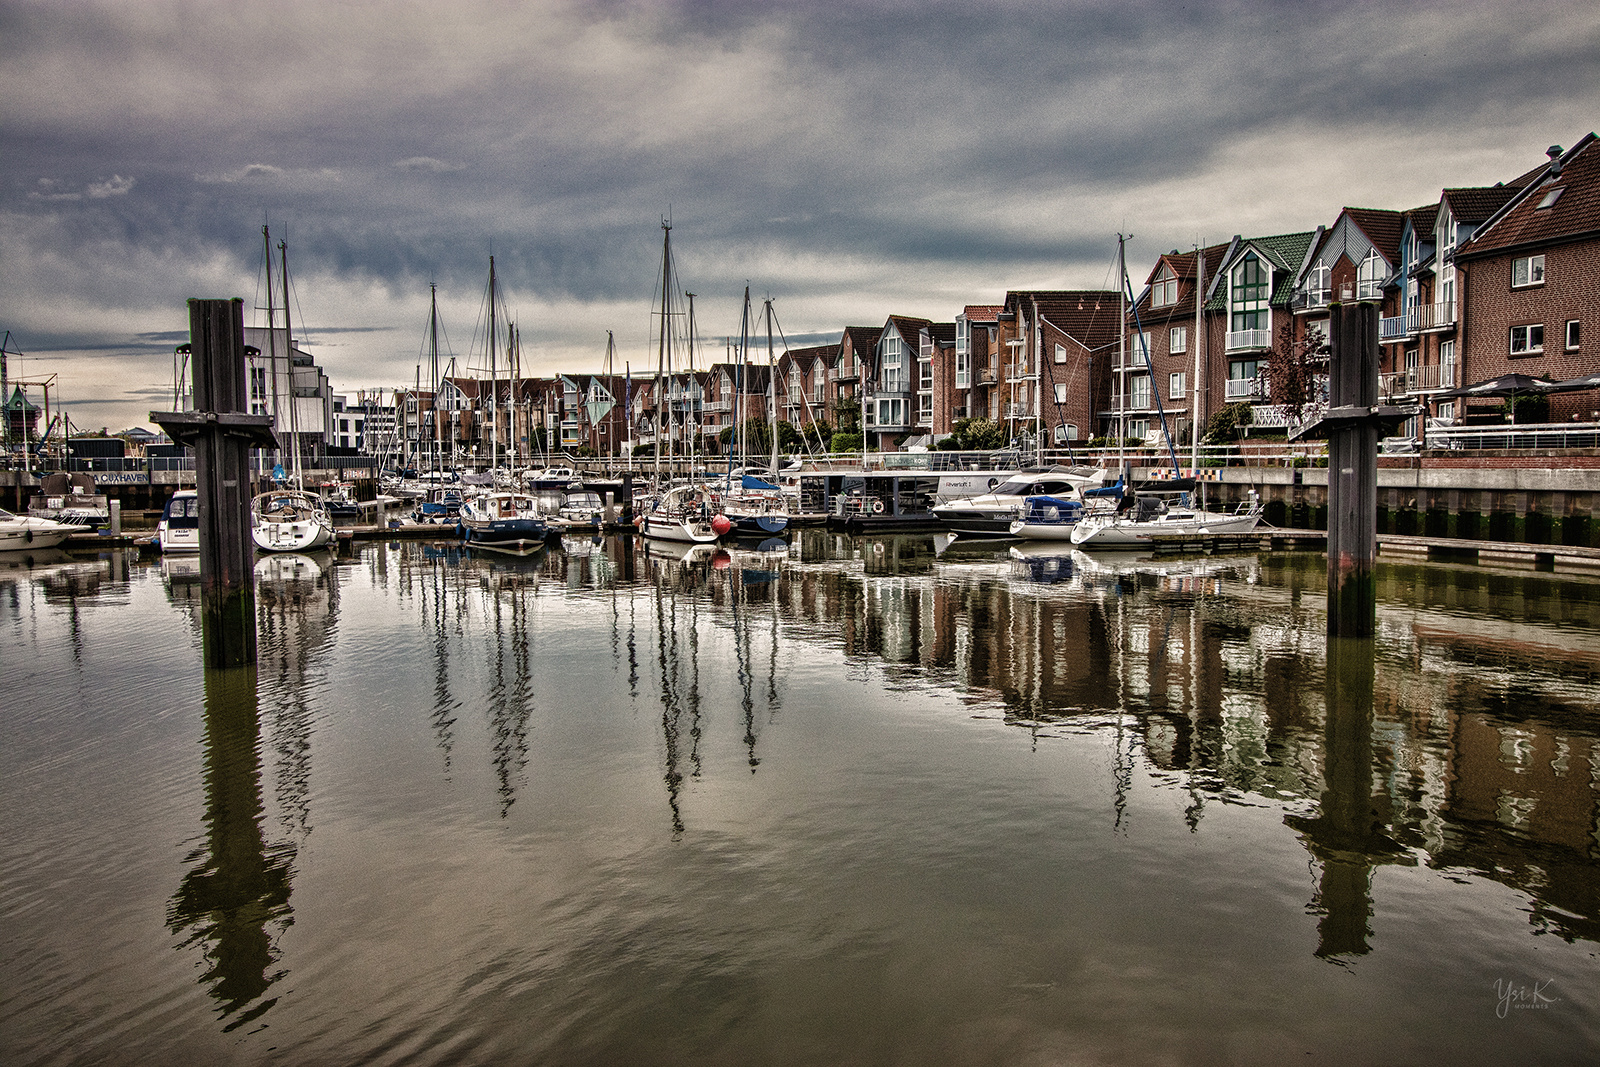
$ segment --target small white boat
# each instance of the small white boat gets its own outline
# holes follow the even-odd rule
[[[1055,541],[1069,541],[1072,532],[1088,513],[1083,502],[1049,495],[1027,496],[1020,510],[1009,526],[1010,536],[1026,540]]]
[[[199,552],[199,517],[197,490],[178,490],[167,502],[156,528],[155,545],[163,554]]]
[[[279,488],[257,495],[252,502],[253,521],[252,534],[258,548],[271,552],[304,552],[330,544],[334,537],[333,521],[316,495],[299,489]]]
[[[44,475],[41,480],[41,491],[31,499],[28,514],[32,517],[51,520],[77,526],[81,529],[99,529],[109,524],[109,498],[105,494],[98,492],[90,474],[81,471],[68,474],[56,472]]]
[[[1259,524],[1262,509],[1258,499],[1253,494],[1232,513],[1200,510],[1180,505],[1176,506],[1157,496],[1138,496],[1126,511],[1109,515],[1090,515],[1071,528],[1070,541],[1082,548],[1124,548],[1148,545],[1154,537],[1178,535],[1217,535],[1249,533]]]
[[[641,531],[646,538],[687,543],[712,543],[733,529],[731,520],[719,513],[715,495],[708,487],[700,485],[685,485],[670,488],[639,521]]]
[[[0,551],[40,549],[59,545],[74,533],[82,531],[82,526],[31,516],[19,516],[0,508]]]

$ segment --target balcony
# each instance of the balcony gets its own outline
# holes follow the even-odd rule
[[[1226,334],[1226,348],[1228,352],[1265,349],[1271,347],[1271,331],[1264,329],[1250,329],[1252,330],[1230,331]]]
[[[1380,376],[1380,390],[1382,395],[1391,397],[1434,390],[1455,388],[1456,382],[1455,368],[1453,363],[1420,366]]]
[[[1455,327],[1455,301],[1447,301],[1422,306],[1416,309],[1417,318],[1416,329],[1423,331],[1450,329]]]
[[[1380,320],[1380,342],[1392,342],[1414,337],[1421,331],[1450,330],[1455,327],[1455,301],[1444,301],[1414,308],[1400,316],[1386,317]]]
[[[992,368],[980,368],[976,373],[977,381],[979,385],[991,385],[996,383],[997,379],[997,371]]]
[[[1008,419],[1013,418],[1033,418],[1033,413],[1029,404],[1023,403],[1005,403],[1003,407],[1003,417]]]
[[[1230,379],[1226,382],[1225,397],[1229,402],[1265,399],[1267,394],[1265,383],[1259,378],[1248,378],[1244,379]]]
[[[729,412],[732,408],[732,401],[729,399],[716,400],[708,401],[703,404],[701,410],[706,413],[719,412]]]

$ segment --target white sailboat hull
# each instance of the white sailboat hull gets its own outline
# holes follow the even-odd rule
[[[1153,537],[1177,535],[1218,535],[1248,533],[1260,522],[1260,512],[1257,508],[1236,514],[1196,511],[1172,512],[1145,520],[1122,517],[1091,516],[1074,525],[1070,533],[1070,542],[1084,548],[1107,547],[1125,548],[1148,545]]]

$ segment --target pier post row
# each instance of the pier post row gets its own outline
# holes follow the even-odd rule
[[[249,448],[277,448],[272,415],[249,415],[241,298],[189,300],[194,410],[186,412],[150,412],[150,418],[176,442],[194,447],[200,526],[199,540],[205,656],[208,667],[252,666],[256,660],[254,585],[254,546],[251,534]]]

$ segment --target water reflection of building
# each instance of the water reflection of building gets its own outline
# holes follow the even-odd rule
[[[1075,568],[1030,559],[1007,570],[993,556],[941,557],[934,581],[894,567],[821,567],[829,552],[866,557],[871,548],[821,539],[806,544],[810,564],[787,573],[781,588],[786,638],[824,641],[885,664],[885,671],[1001,705],[1006,722],[1030,729],[1053,722],[1110,723],[1109,710],[1130,713],[1145,759],[1159,769],[1182,772],[1197,799],[1190,816],[1198,823],[1207,797],[1252,791],[1320,811],[1328,820],[1296,824],[1324,872],[1314,907],[1324,912],[1321,953],[1333,956],[1366,950],[1367,885],[1374,865],[1398,861],[1467,869],[1516,887],[1535,900],[1531,921],[1563,936],[1600,940],[1600,739],[1591,711],[1600,701],[1600,605],[1592,583],[1434,567],[1384,567],[1367,714],[1352,724],[1330,720],[1322,557],[1271,557],[1116,567],[1098,556]],[[913,547],[898,558],[921,559]]]

